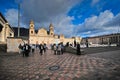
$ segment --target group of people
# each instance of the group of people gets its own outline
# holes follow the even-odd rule
[[[23,56],[24,57],[28,57],[31,50],[32,47],[32,52],[34,52],[34,51],[33,47],[28,44],[21,45],[21,43],[18,48],[19,48],[19,54],[20,52]]]
[[[23,57],[26,56],[24,57],[28,57],[31,51],[32,54],[33,53],[34,53],[36,47],[33,43],[32,45],[27,44],[21,45],[21,43],[18,47],[19,49],[19,53],[23,55]],[[40,55],[43,55],[43,51],[45,53],[47,48],[46,45],[47,44],[40,44],[39,46],[38,44],[39,51],[40,49]]]
[[[63,54],[64,50],[64,47],[62,43],[61,43],[57,45],[55,43],[53,46],[54,54],[57,55]]]
[[[43,51],[45,53],[47,48],[46,45],[47,44],[40,44],[39,46],[40,54],[43,55]]]
[[[26,44],[22,45],[20,44],[18,48],[19,48],[19,53],[22,53],[23,57],[26,56],[24,57],[28,57],[30,52],[33,53],[34,53],[36,47],[37,48],[38,47],[40,51],[40,53],[39,51],[40,55],[44,55],[42,54],[47,52],[46,51],[47,47],[46,44],[39,44],[38,46]],[[52,48],[54,51],[54,55],[59,55],[64,53],[65,48],[63,44],[64,43],[61,43],[57,44],[53,44]],[[77,55],[81,55],[80,44],[76,44],[75,48],[76,46],[76,53]]]

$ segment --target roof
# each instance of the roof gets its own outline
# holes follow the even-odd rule
[[[0,11],[0,15],[5,22],[7,23],[8,22],[2,14]]]

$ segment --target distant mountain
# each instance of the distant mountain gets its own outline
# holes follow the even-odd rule
[[[27,28],[20,28],[20,36],[29,37],[29,29]],[[14,31],[14,36],[17,37],[18,35],[18,28],[16,27],[12,27]]]

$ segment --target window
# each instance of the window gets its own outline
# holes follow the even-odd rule
[[[11,36],[12,36],[12,33],[8,34]]]
[[[0,24],[0,33],[2,30],[3,26]]]
[[[31,31],[31,34],[33,34],[33,31]]]
[[[33,27],[33,25],[30,26]]]

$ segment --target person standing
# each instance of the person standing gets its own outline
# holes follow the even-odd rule
[[[35,45],[33,43],[31,47],[32,47],[32,53],[34,53],[35,49]]]
[[[45,54],[46,51],[46,44],[44,42],[43,48]]]
[[[57,53],[57,48],[56,44],[53,45],[54,51],[54,55],[58,54]]]
[[[77,55],[81,55],[80,46],[79,42],[78,44],[77,42]]]
[[[62,42],[61,44],[61,53],[62,55],[64,51],[64,47]]]
[[[19,49],[19,54],[23,53],[22,52],[22,45],[20,43],[18,47]]]
[[[40,53],[42,56],[43,54],[43,45],[41,44],[39,45]]]
[[[31,49],[30,45],[26,44],[24,46],[24,52],[26,53],[24,53],[27,58],[29,55],[29,53]]]
[[[25,56],[26,51],[25,47],[25,43],[23,46],[23,51],[22,54],[24,58]]]
[[[76,40],[74,40],[74,47],[76,47]]]
[[[61,45],[59,44],[58,43],[57,54],[60,55],[61,51]]]

